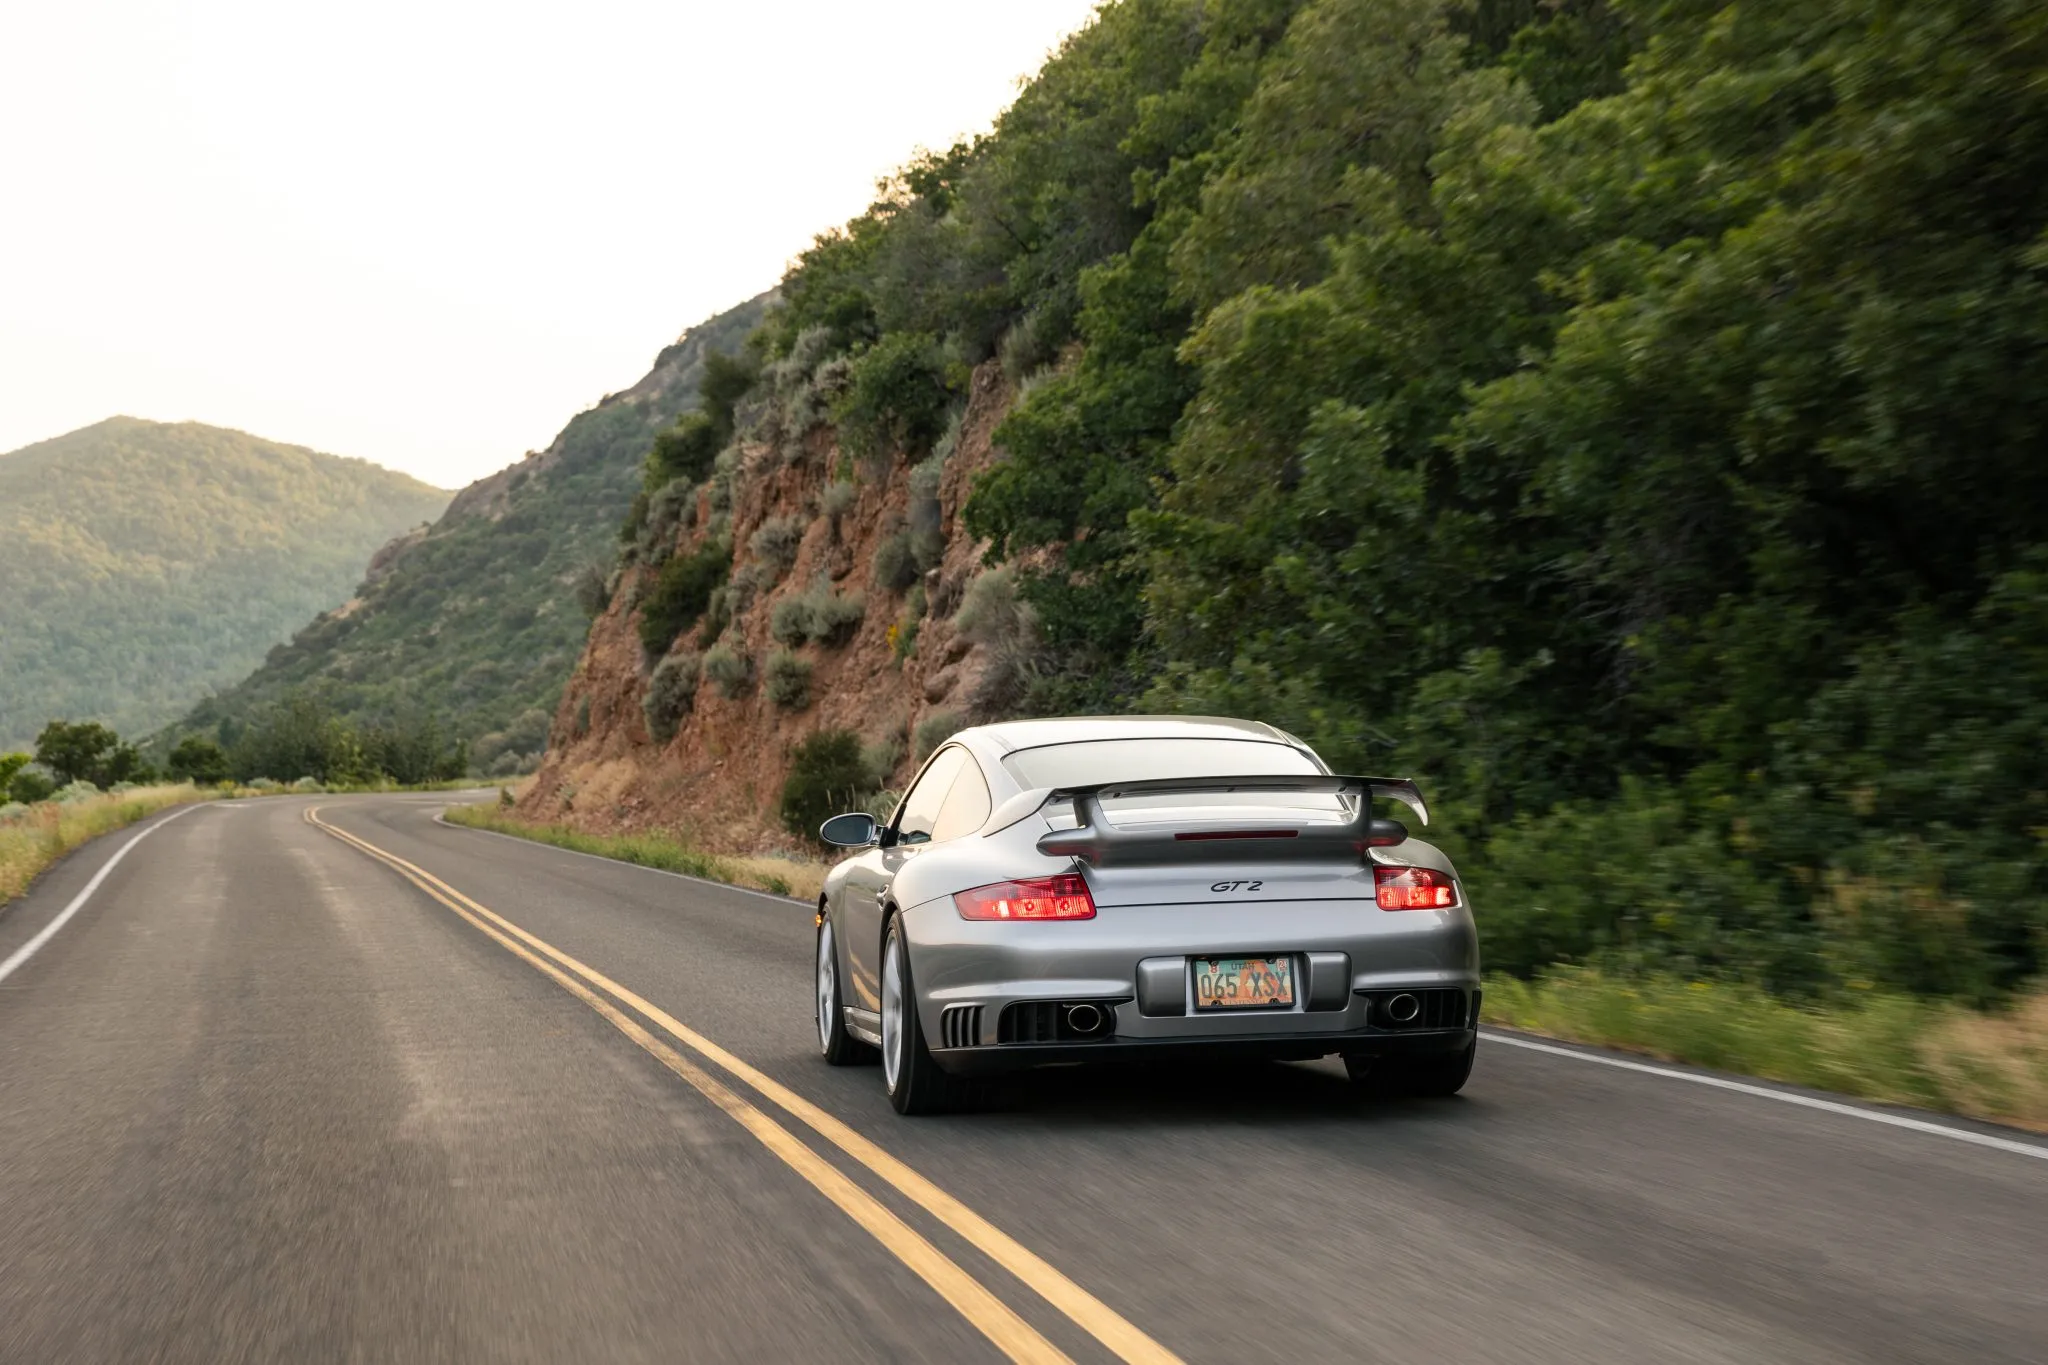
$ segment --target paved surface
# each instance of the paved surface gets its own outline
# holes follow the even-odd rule
[[[1066,1313],[905,1192],[848,1151],[864,1136],[1012,1238],[1134,1331],[1127,1359],[1155,1349],[1193,1361],[2038,1361],[2048,1357],[2048,1160],[1484,1042],[1475,1079],[1459,1100],[1361,1105],[1331,1063],[1149,1074],[1044,1073],[1016,1086],[997,1112],[922,1121],[895,1117],[873,1069],[832,1070],[814,1058],[810,1027],[811,916],[804,907],[433,823],[441,797],[282,798],[192,810],[138,844],[65,927],[0,985],[0,1361],[473,1360],[883,1361],[1114,1360],[1086,1306]],[[621,988],[844,1124],[839,1142],[609,991],[585,986],[656,1051],[389,865],[304,820],[313,805],[329,823],[410,864]],[[0,917],[0,961],[48,924],[129,836],[87,847]]]

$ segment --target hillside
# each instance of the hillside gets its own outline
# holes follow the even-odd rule
[[[948,723],[1025,711],[1182,709],[1259,716],[1307,737],[1340,767],[1421,777],[1486,916],[1489,961],[1514,972],[1563,961],[1746,979],[1797,999],[1874,987],[1997,1001],[2048,966],[2048,652],[2048,392],[2035,382],[2048,334],[2048,16],[2027,4],[1610,5],[1599,0],[1124,0],[1063,46],[988,136],[908,164],[866,215],[817,239],[752,344],[754,390],[649,467],[660,487],[560,708],[527,814],[601,827],[671,826],[712,845],[777,842],[777,798],[800,750],[848,795],[898,786]]]
[[[147,730],[174,717],[208,691],[242,676],[306,617],[345,599],[366,556],[390,538],[439,514],[450,494],[378,466],[195,423],[165,424],[118,417],[0,456],[0,750],[23,746],[51,718],[98,719],[124,732]]]
[[[547,448],[461,491],[434,526],[380,550],[353,597],[335,593],[318,616],[269,652],[252,674],[191,710],[174,730],[231,739],[250,721],[293,694],[317,697],[329,712],[355,724],[400,716],[434,716],[454,737],[469,741],[473,763],[510,769],[540,748],[550,714],[587,630],[589,615],[577,587],[592,575],[600,585],[615,553],[617,528],[642,483],[641,462],[655,432],[694,404],[706,354],[736,348],[759,319],[766,300],[755,299],[707,321],[661,353],[648,376],[573,418]]]

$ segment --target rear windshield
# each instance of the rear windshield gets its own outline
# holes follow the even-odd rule
[[[1001,760],[1024,788],[1083,786],[1119,781],[1205,777],[1303,775],[1325,771],[1306,752],[1285,744],[1243,739],[1135,738],[1067,743],[1030,748],[1008,754]]]

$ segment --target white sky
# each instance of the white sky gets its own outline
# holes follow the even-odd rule
[[[1062,37],[1088,22],[1096,0],[961,4],[958,0],[556,1],[360,0],[319,5],[283,0],[0,0],[0,452],[119,414],[198,420],[378,462],[454,488],[546,444],[573,413],[635,381],[679,330],[772,285],[813,235],[865,208],[876,180],[914,150],[986,128]]]

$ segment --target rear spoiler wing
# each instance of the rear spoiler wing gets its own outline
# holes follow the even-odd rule
[[[1429,816],[1421,790],[1412,780],[1340,775],[1289,775],[1144,779],[1029,790],[1007,802],[991,822],[992,829],[1004,828],[1056,801],[1071,799],[1078,823],[1075,829],[1049,832],[1037,841],[1041,854],[1076,857],[1093,864],[1213,861],[1218,851],[1208,845],[1225,840],[1248,856],[1364,854],[1368,848],[1399,844],[1409,833],[1398,821],[1373,818],[1372,799],[1394,799],[1410,807],[1426,826]],[[1266,827],[1172,831],[1119,831],[1106,819],[1100,802],[1106,797],[1197,792],[1293,792],[1359,795],[1356,814],[1348,822],[1293,829]]]

